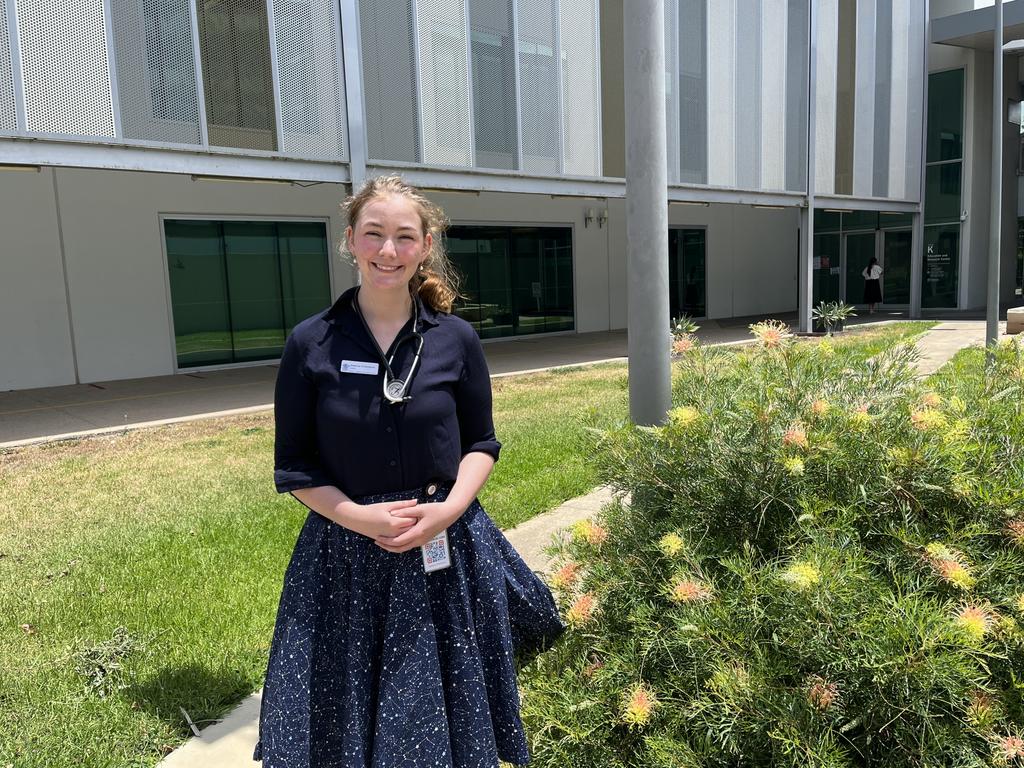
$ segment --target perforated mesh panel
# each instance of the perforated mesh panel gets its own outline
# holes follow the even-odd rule
[[[414,48],[414,25],[410,0],[360,0],[359,9],[368,158],[379,160],[392,160],[412,162],[419,160],[418,143],[417,95],[415,91]]]
[[[557,10],[556,0],[519,0],[517,4],[520,93],[520,118],[523,161],[523,171],[553,175],[558,172],[559,134],[560,127],[556,59],[555,23]]]
[[[516,169],[518,152],[515,57],[515,42],[512,34],[513,20],[512,0],[469,0],[473,86],[472,101],[474,121],[475,164],[479,167]]]
[[[113,118],[106,46],[106,35],[102,0],[17,0],[19,40],[28,131],[81,136],[113,136]]]
[[[111,0],[111,11],[117,66],[118,90],[122,131],[125,138],[163,142],[197,144],[201,142],[193,40],[189,4],[190,0]]]
[[[562,68],[564,159],[563,169],[566,174],[599,175],[601,153],[600,120],[600,78],[596,32],[598,24],[598,12],[596,0],[561,0],[559,25]]]
[[[736,23],[736,0],[714,0],[708,4],[708,49],[710,53],[708,61],[708,127],[708,184],[732,187],[736,185],[736,68],[735,45]]]
[[[786,87],[787,57],[786,37],[787,21],[787,0],[761,0],[762,21],[760,33],[761,57],[760,120],[760,179],[759,188],[767,190],[781,190],[785,188],[786,143],[785,139],[786,107],[785,91]]]
[[[421,160],[426,163],[455,166],[471,166],[473,162],[473,150],[470,131],[470,107],[469,70],[467,58],[467,22],[463,0],[416,0],[416,33],[418,42],[423,146]]]
[[[13,78],[9,40],[9,28],[6,15],[6,8],[0,4],[0,131],[11,132],[17,130],[17,123],[13,84]]]
[[[909,0],[894,0],[892,6],[891,108],[890,113],[888,197],[900,199],[906,197],[907,177],[907,137],[909,57]]]
[[[266,150],[276,150],[274,103],[270,59],[267,10],[264,0],[196,0],[202,58],[204,93],[209,141],[211,145]]]
[[[813,6],[817,19],[815,98],[815,138],[814,147],[815,169],[815,193],[833,194],[835,189],[836,114],[837,104],[837,62],[839,9],[837,0],[821,0]]]
[[[345,158],[344,86],[340,70],[340,26],[337,16],[337,3],[333,0],[273,0],[283,136],[281,142],[284,153],[304,156]]]

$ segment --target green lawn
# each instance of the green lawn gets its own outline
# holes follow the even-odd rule
[[[294,498],[275,494],[272,483],[272,415],[254,414],[0,452],[0,722],[0,768],[116,768],[151,766],[190,735],[179,707],[202,729],[261,686],[283,573],[307,511]],[[627,417],[626,368],[620,363],[493,380],[496,429],[503,453],[480,499],[500,527],[507,528],[589,490],[597,480],[581,438],[584,422],[600,424]],[[847,334],[840,344],[857,344],[867,354],[890,338],[921,333],[928,324],[907,324]]]

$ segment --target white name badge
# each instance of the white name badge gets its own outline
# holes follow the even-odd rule
[[[443,530],[421,547],[425,572],[431,572],[445,568],[451,565],[450,555],[448,543],[447,530]]]
[[[354,373],[368,375],[377,375],[379,368],[379,364],[374,362],[342,360],[339,370],[343,373]]]

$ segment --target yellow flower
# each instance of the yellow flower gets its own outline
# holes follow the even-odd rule
[[[1022,593],[1017,596],[1015,605],[1017,610],[1020,614],[1024,615],[1024,593]]]
[[[825,415],[831,407],[827,400],[818,398],[811,404],[811,410],[814,415],[819,417]]]
[[[779,577],[782,581],[798,590],[804,590],[808,589],[820,581],[820,573],[812,564],[804,562],[799,562],[792,565],[780,573]]]
[[[962,442],[967,436],[969,432],[969,423],[966,419],[960,418],[950,423],[942,436],[943,440],[947,445]]]
[[[981,641],[992,627],[993,621],[992,612],[983,607],[968,605],[960,609],[956,614],[955,619],[958,625],[972,641]]]
[[[784,434],[782,442],[784,446],[792,446],[805,450],[808,446],[808,441],[806,433],[802,426],[798,424],[795,424],[790,426]]]
[[[923,408],[938,408],[943,402],[941,397],[938,393],[932,392],[926,392],[921,396],[920,401]]]
[[[666,555],[670,557],[674,556],[684,549],[685,543],[681,537],[675,533],[668,533],[659,539],[659,547]]]
[[[923,431],[939,429],[946,426],[947,420],[944,414],[937,410],[925,408],[911,410],[910,419],[913,427],[919,431]]]
[[[682,603],[689,603],[698,602],[712,598],[712,593],[710,589],[700,582],[688,579],[682,579],[674,584],[670,592],[670,598],[673,602]]]
[[[791,475],[796,476],[800,476],[804,474],[805,468],[804,462],[800,459],[795,457],[791,457],[784,460],[783,464],[787,472]]]
[[[928,555],[933,558],[940,559],[952,559],[954,556],[951,550],[943,544],[939,542],[930,542],[925,548]]]
[[[699,413],[695,408],[688,406],[680,406],[670,410],[668,414],[671,426],[681,429],[686,429],[696,422],[699,418]]]
[[[586,592],[578,598],[569,609],[566,615],[566,619],[570,626],[576,628],[587,624],[594,620],[596,612],[596,603],[594,595],[590,592]]]
[[[966,408],[966,404],[964,400],[956,395],[948,399],[948,408],[951,412],[960,414],[965,412]]]
[[[833,356],[835,352],[835,349],[832,343],[827,339],[823,339],[817,344],[818,353],[827,358]]]
[[[969,590],[976,584],[976,580],[965,565],[955,560],[944,559],[937,561],[934,565],[935,569],[942,578],[952,585],[965,590]]]
[[[872,418],[868,411],[868,405],[863,404],[856,407],[854,411],[850,415],[850,425],[857,429],[865,429],[870,425]]]
[[[641,728],[649,722],[653,709],[659,703],[654,693],[642,683],[638,683],[625,695],[622,716],[622,720],[631,727]]]
[[[599,547],[608,537],[608,533],[606,529],[588,519],[584,519],[576,523],[572,526],[573,538],[579,541],[586,541],[588,544]]]

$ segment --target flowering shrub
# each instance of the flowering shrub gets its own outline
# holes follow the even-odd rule
[[[915,377],[913,347],[894,344],[870,358],[855,341],[796,341],[779,325],[756,326],[758,344],[740,352],[692,347],[676,362],[672,411],[662,426],[595,431],[595,451],[605,481],[632,499],[607,506],[599,520],[565,531],[549,550],[558,560],[551,584],[570,628],[554,647],[522,671],[524,713],[536,768],[678,768],[702,766],[1024,766],[1024,442],[1024,367],[1019,344],[999,348],[996,375],[986,380],[979,364],[960,364],[924,383]]]

